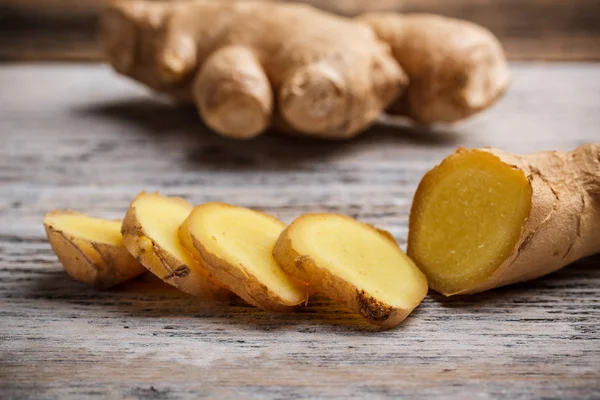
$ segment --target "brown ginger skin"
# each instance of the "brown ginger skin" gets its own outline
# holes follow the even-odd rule
[[[262,2],[218,2],[199,0],[187,2],[153,2],[135,0],[112,4],[102,18],[102,41],[108,59],[117,71],[182,100],[194,100],[204,121],[211,127],[225,136],[247,138],[260,134],[273,122],[289,131],[329,138],[344,138],[353,136],[363,130],[396,98],[407,82],[406,76],[391,54],[389,46],[377,39],[371,29],[346,18],[334,16],[305,5]]]
[[[63,232],[57,230],[50,226],[46,226],[46,232],[53,250],[57,255],[67,273],[76,280],[92,286],[97,289],[105,290],[134,278],[146,271],[124,248],[120,249],[110,245],[99,243],[87,242],[73,238]]]
[[[496,149],[484,149],[498,157],[504,162],[522,170],[528,178],[533,190],[530,216],[523,228],[521,236],[513,251],[500,267],[484,282],[459,294],[475,293],[510,284],[530,280],[551,273],[577,260],[600,252],[600,144],[588,144],[568,152],[550,151],[524,155],[515,155]]]
[[[227,2],[196,0],[181,2],[153,2],[142,0],[127,0],[110,5],[101,18],[101,39],[107,59],[117,71],[184,102],[193,102],[207,125],[224,136],[239,138],[255,137],[274,125],[287,132],[324,138],[349,138],[365,130],[386,108],[422,123],[457,121],[487,107],[503,93],[508,82],[508,73],[500,45],[489,31],[467,22],[426,15],[402,16],[394,14],[370,15],[354,20],[332,15],[305,5],[255,1]],[[408,92],[403,94],[410,80]]]

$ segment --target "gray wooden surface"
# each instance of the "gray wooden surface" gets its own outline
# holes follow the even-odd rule
[[[539,280],[474,296],[446,300],[432,293],[398,329],[380,333],[363,323],[360,318],[323,298],[311,299],[309,306],[294,314],[268,314],[236,300],[229,304],[197,301],[147,277],[109,292],[98,292],[67,277],[44,237],[42,215],[55,208],[70,208],[113,219],[122,216],[134,194],[143,189],[183,196],[194,202],[217,200],[263,209],[287,221],[308,211],[336,210],[390,230],[404,247],[410,202],[421,175],[458,146],[494,146],[523,153],[549,148],[568,149],[583,143],[600,141],[600,64],[513,64],[514,80],[508,95],[493,109],[465,123],[428,132],[415,130],[387,121],[354,141],[335,143],[302,140],[271,134],[249,142],[228,141],[206,131],[192,111],[178,109],[149,95],[143,88],[116,76],[105,66],[77,65],[14,65],[0,65],[0,398],[56,399],[93,397],[146,399],[213,398],[355,398],[402,397],[420,399],[434,396],[459,399],[496,398],[600,398],[600,257],[590,258]]]

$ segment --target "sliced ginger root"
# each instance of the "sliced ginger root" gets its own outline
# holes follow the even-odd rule
[[[246,208],[220,203],[206,203],[195,207],[181,227],[179,233],[181,242],[220,282],[249,303],[265,310],[284,311],[306,301],[307,297],[306,285],[297,281],[284,273],[277,264],[272,254],[274,243],[286,225],[273,216]]]
[[[124,246],[123,239],[120,232],[121,222],[101,219],[70,211],[62,211],[56,210],[46,215],[44,219],[45,229],[51,246],[69,275],[75,279],[100,289],[106,289],[123,282],[130,280],[146,271],[129,253]]]
[[[428,289],[426,278],[406,255],[402,251],[389,233],[360,222],[343,215],[324,213],[322,214],[307,214],[296,219],[280,236],[274,248],[275,259],[284,271],[300,280],[308,283],[317,291],[345,305],[350,309],[359,313],[369,322],[384,328],[391,328],[396,326],[422,301]]]
[[[132,202],[123,222],[122,230],[125,246],[135,258],[151,272],[167,283],[188,294],[200,297],[213,297],[224,299],[231,296],[231,292],[224,288],[219,281],[187,252],[178,239],[178,230],[193,208],[192,204],[179,197],[168,197],[155,193],[149,193],[141,192]]]
[[[496,287],[535,278],[552,272],[578,259],[600,251],[600,201],[600,145],[585,145],[572,152],[545,152],[526,155],[515,155],[495,149],[459,150],[425,175],[416,192],[410,216],[408,247],[408,254],[427,276],[431,287],[444,295],[475,293]]]

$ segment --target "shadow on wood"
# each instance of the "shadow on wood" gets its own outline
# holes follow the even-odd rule
[[[362,134],[352,139],[343,141],[334,141],[292,136],[272,131],[253,139],[245,141],[224,138],[209,130],[198,117],[194,108],[187,106],[179,106],[159,98],[135,97],[116,102],[97,104],[78,109],[76,113],[102,120],[115,120],[130,125],[133,132],[141,132],[148,139],[158,142],[167,135],[171,140],[175,137],[182,142],[188,150],[186,159],[190,167],[217,167],[228,170],[267,170],[292,168],[313,160],[325,159],[336,153],[348,154],[353,152],[357,146],[363,146],[367,143],[379,146],[400,146],[404,144],[420,145],[453,144],[461,140],[458,133],[438,127],[427,127],[411,126],[409,122],[400,118],[388,117],[381,117],[379,122]]]
[[[105,291],[99,291],[74,280],[61,271],[55,273],[45,274],[36,278],[29,290],[23,291],[23,296],[30,299],[42,299],[51,303],[65,303],[77,310],[80,316],[91,315],[125,319],[133,325],[137,319],[163,319],[167,330],[178,329],[177,325],[172,324],[173,319],[187,321],[184,326],[202,324],[202,320],[218,321],[223,326],[234,325],[239,328],[255,331],[276,331],[280,329],[298,328],[301,332],[315,332],[325,326],[339,332],[379,332],[380,329],[367,323],[358,315],[346,309],[342,306],[322,296],[312,296],[307,306],[299,306],[295,312],[283,313],[266,312],[250,305],[238,298],[225,302],[207,298],[196,298],[179,291],[150,274],[145,274],[136,279]]]

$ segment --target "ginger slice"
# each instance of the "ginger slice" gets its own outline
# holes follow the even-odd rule
[[[275,246],[274,253],[275,258],[284,271],[297,278],[308,283],[319,292],[345,305],[350,309],[359,313],[369,322],[385,328],[395,327],[421,302],[428,290],[426,278],[406,255],[402,251],[389,233],[343,215],[323,213],[305,215],[298,218],[281,234]]]
[[[167,283],[188,294],[201,297],[214,297],[224,299],[230,297],[231,293],[188,253],[179,241],[178,234],[179,227],[193,209],[193,205],[180,197],[168,197],[155,193],[149,193],[141,192],[132,202],[123,222],[122,230],[125,246],[148,270]]]
[[[265,310],[284,311],[306,301],[307,297],[306,287],[284,273],[277,264],[272,254],[274,244],[285,225],[273,216],[253,210],[221,203],[208,203],[196,206],[180,229],[180,241],[220,282],[249,303]]]
[[[554,271],[580,258],[600,252],[599,228],[600,204],[597,200],[600,193],[600,144],[588,144],[569,152],[550,151],[523,155],[512,154],[493,148],[467,150],[461,148],[424,176],[416,193],[411,213],[408,246],[408,253],[428,277],[431,287],[444,295],[476,293],[497,287],[536,278]]]
[[[122,237],[120,232],[121,222],[101,219],[70,211],[55,210],[44,217],[45,229],[51,246],[69,275],[75,279],[100,289],[106,289],[135,277],[146,271],[129,253],[124,246]]]

